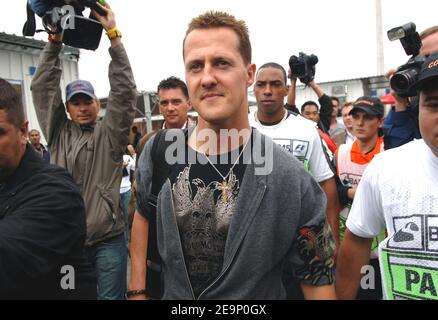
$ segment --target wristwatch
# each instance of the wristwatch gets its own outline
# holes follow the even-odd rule
[[[106,33],[106,34],[111,41],[113,39],[119,37],[121,38],[122,37],[122,33],[117,28],[113,28],[109,30]]]
[[[140,289],[138,290],[130,290],[126,292],[125,297],[128,298],[132,296],[139,295],[146,295],[146,289]]]

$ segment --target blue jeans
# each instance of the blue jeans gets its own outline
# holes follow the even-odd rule
[[[121,205],[124,219],[125,223],[125,236],[126,242],[128,245],[130,237],[129,214],[128,209],[129,203],[131,196],[131,190],[126,191],[128,192],[122,193],[120,194],[121,200]]]
[[[96,269],[97,283],[97,292],[99,300],[124,300],[124,295],[126,291],[127,283],[127,251],[124,233],[117,236],[99,243],[93,246],[86,248],[87,255],[90,261]]]

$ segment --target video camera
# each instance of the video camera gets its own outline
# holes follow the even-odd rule
[[[292,55],[289,60],[289,64],[291,71],[291,77],[299,78],[301,82],[307,85],[310,82],[314,79],[315,71],[315,66],[318,62],[318,57],[312,54],[307,56],[304,52],[300,52],[299,57]]]
[[[387,33],[389,41],[401,40],[400,41],[407,55],[411,55],[407,63],[399,67],[390,80],[390,86],[399,96],[404,98],[416,96],[417,94],[415,86],[421,67],[425,60],[424,56],[419,55],[419,53],[422,43],[420,36],[416,30],[416,25],[411,22],[402,26],[391,29]]]
[[[106,2],[103,0],[28,0],[27,9],[27,21],[23,28],[23,36],[32,36],[37,32],[45,30],[35,30],[35,19],[34,15],[36,14],[42,18],[42,22],[46,32],[50,34],[63,33],[63,43],[73,47],[91,50],[96,50],[99,45],[103,29],[102,26],[91,12],[89,18],[84,17],[82,13],[86,7],[95,10],[99,15],[104,15],[107,13],[97,5],[97,2],[104,6]]]

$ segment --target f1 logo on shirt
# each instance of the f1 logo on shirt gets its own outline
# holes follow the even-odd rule
[[[281,146],[287,151],[291,153],[298,159],[303,162],[307,157],[308,152],[309,148],[309,141],[290,139],[281,139],[275,138],[274,141],[275,142]]]
[[[415,215],[407,217],[397,217],[393,218],[394,228],[396,231],[392,238],[388,241],[388,248],[399,249],[403,249],[421,251],[438,252],[438,216],[432,216]]]
[[[294,156],[300,159],[301,158],[307,158],[307,154],[309,146],[309,142],[308,141],[298,140],[292,140],[292,151]]]

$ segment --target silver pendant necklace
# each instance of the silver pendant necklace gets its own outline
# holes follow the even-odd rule
[[[222,175],[221,173],[205,153],[203,154],[207,159],[210,164],[215,170],[222,178],[222,183],[219,184],[218,189],[221,191],[222,195],[222,201],[225,205],[228,201],[228,195],[232,190],[232,184],[230,183],[230,179],[229,177],[231,173],[232,173],[235,166],[238,162],[244,151],[248,143],[251,138],[251,136],[249,136],[249,137],[245,143],[238,157],[232,166],[229,170],[226,176]]]

